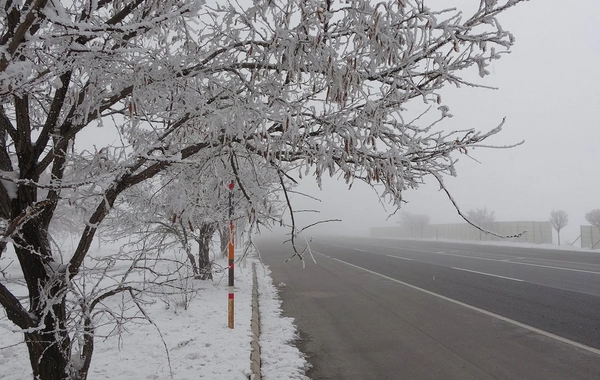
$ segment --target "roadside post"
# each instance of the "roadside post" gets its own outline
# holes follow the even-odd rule
[[[229,185],[229,233],[228,256],[228,291],[229,289],[228,298],[228,327],[233,330],[234,327],[234,235],[233,212],[233,208],[232,197],[234,186],[234,180]]]

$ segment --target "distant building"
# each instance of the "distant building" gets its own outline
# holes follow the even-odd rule
[[[493,222],[488,224],[485,229],[504,236],[514,236],[523,233],[519,237],[504,239],[485,233],[466,223],[450,224],[431,224],[422,229],[416,230],[401,226],[383,227],[374,227],[370,229],[370,235],[374,237],[420,238],[424,239],[443,240],[497,241],[508,241],[534,243],[541,244],[543,243],[552,244],[552,227],[549,221],[540,222],[536,221],[511,221],[507,222]],[[600,230],[598,234],[598,239],[600,239]]]

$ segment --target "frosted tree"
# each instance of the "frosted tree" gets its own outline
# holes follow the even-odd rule
[[[585,217],[586,221],[592,225],[593,226],[600,229],[600,209],[594,209],[587,213],[586,213]]]
[[[486,206],[482,209],[478,208],[474,210],[469,210],[465,219],[466,221],[479,230],[479,239],[482,240],[484,234],[490,234],[495,236],[499,236],[490,230],[495,220],[495,211],[488,211]]]
[[[407,230],[411,236],[423,237],[425,229],[426,229],[430,222],[430,216],[423,214],[415,214],[408,212],[403,212],[401,215],[400,225],[401,224],[403,228]]]
[[[167,251],[175,244],[184,250],[195,275],[202,279],[212,278],[209,251],[213,236],[220,225],[226,224],[228,231],[230,217],[241,230],[246,224],[251,228],[258,223],[269,224],[280,219],[279,210],[281,205],[276,191],[279,187],[279,179],[275,170],[266,165],[262,157],[245,157],[238,152],[224,157],[215,152],[205,155],[200,155],[193,164],[174,164],[143,186],[123,194],[122,201],[114,205],[112,215],[108,215],[106,224],[110,228],[102,230],[103,234],[118,240],[137,235],[136,245],[143,239],[153,242],[142,246],[161,246],[160,251]],[[197,255],[193,254],[192,242],[197,244]],[[228,185],[234,182],[234,189],[230,190]],[[166,238],[160,235],[170,235],[171,239]]]
[[[587,222],[598,229],[600,229],[600,209],[594,209],[587,213],[586,212],[585,218]],[[597,243],[592,246],[593,249],[595,247]]]
[[[553,228],[557,231],[558,239],[558,245],[562,244],[561,243],[560,238],[560,232],[568,223],[568,214],[563,210],[552,210],[550,214],[550,222]]]
[[[495,211],[488,211],[486,207],[482,209],[478,208],[474,210],[469,210],[467,213],[467,218],[476,224],[485,228],[489,228],[491,224],[495,221]]]
[[[92,359],[95,329],[107,313],[96,313],[104,300],[122,292],[135,293],[126,286],[91,295],[77,285],[88,271],[90,247],[96,235],[126,193],[151,182],[176,165],[192,165],[210,155],[243,156],[274,171],[284,192],[296,176],[312,176],[320,183],[322,175],[341,175],[350,186],[357,180],[381,187],[381,195],[399,206],[404,189],[417,188],[427,175],[435,178],[445,190],[443,177],[456,175],[456,156],[488,144],[486,140],[500,131],[502,124],[483,132],[472,129],[443,131],[441,122],[452,115],[438,92],[446,85],[475,86],[460,74],[471,69],[483,76],[489,74],[488,65],[511,48],[513,36],[501,27],[497,16],[521,1],[481,1],[480,7],[468,16],[453,8],[432,10],[421,0],[371,2],[364,0],[338,1],[258,0],[249,5],[221,2],[209,6],[199,0],[135,0],[21,1],[1,0],[0,5],[0,252],[12,245],[25,280],[24,286],[0,280],[0,301],[8,319],[23,331],[35,379],[85,379]],[[50,242],[65,216],[78,226],[75,248],[59,252]],[[90,141],[93,135],[115,135],[113,144]],[[230,172],[235,176],[235,160],[228,159]],[[247,192],[248,204],[256,202]]]

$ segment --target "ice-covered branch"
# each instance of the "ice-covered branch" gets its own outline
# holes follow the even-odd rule
[[[440,177],[434,173],[431,173],[438,182],[440,186],[440,189],[444,191],[450,201],[460,217],[464,220],[470,225],[482,232],[496,237],[504,239],[509,238],[519,238],[528,231],[523,231],[519,233],[512,235],[502,235],[492,231],[488,230],[477,224],[464,214],[458,204],[455,200],[451,193],[445,185]]]

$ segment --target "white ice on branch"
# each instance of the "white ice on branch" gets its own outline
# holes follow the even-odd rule
[[[94,321],[86,317],[96,303],[85,294],[77,294],[78,303],[61,302],[86,288],[74,289],[95,236],[110,214],[131,216],[111,220],[134,221],[137,209],[122,201],[141,185],[152,198],[153,208],[180,211],[191,205],[197,208],[188,217],[194,220],[218,219],[222,213],[210,209],[223,204],[222,184],[236,181],[238,213],[254,225],[277,219],[279,202],[273,190],[290,187],[298,176],[314,176],[319,183],[323,175],[341,175],[350,185],[357,180],[382,186],[382,195],[400,205],[404,189],[417,188],[428,174],[441,182],[443,176],[454,175],[456,158],[500,131],[500,126],[487,131],[463,130],[440,123],[452,114],[438,92],[446,85],[478,86],[462,78],[467,69],[486,76],[490,62],[501,57],[513,44],[514,37],[500,26],[498,15],[521,1],[481,1],[479,9],[469,16],[451,8],[439,10],[429,9],[423,0],[378,1],[257,0],[246,6],[234,1],[149,0],[0,1],[0,174],[0,226],[4,226],[0,249],[12,243],[24,271],[29,301],[27,308],[0,283],[0,302],[13,322],[29,334],[30,351],[44,354],[32,360],[35,377],[58,369],[75,378],[86,378],[92,346],[85,338],[77,366],[69,362],[73,330],[92,338]],[[72,251],[60,253],[68,271],[64,282],[57,282],[45,271],[57,257],[51,242],[56,232],[79,232]],[[195,182],[194,178],[207,179],[197,191],[186,191],[185,202],[154,185],[173,190]],[[84,137],[113,134],[115,143],[90,146]],[[423,103],[433,116],[421,113]],[[37,321],[44,319],[45,325],[37,329]]]

